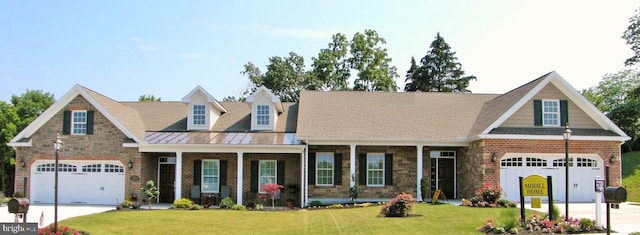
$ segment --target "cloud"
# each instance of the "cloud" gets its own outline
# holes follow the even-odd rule
[[[292,37],[304,39],[323,39],[328,38],[337,33],[341,31],[336,28],[310,29],[298,28],[277,28],[265,26],[259,26],[256,28],[260,31],[265,32],[270,35],[274,36],[287,37]]]
[[[138,42],[136,43],[145,42],[146,40],[145,38],[137,37],[132,37],[130,40],[133,42]]]

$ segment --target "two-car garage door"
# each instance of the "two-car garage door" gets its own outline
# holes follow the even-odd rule
[[[121,162],[117,161],[59,161],[58,176],[58,202],[61,204],[91,204],[114,205],[118,202],[122,202],[124,198],[124,189],[125,175],[124,168]],[[32,203],[54,203],[55,179],[55,162],[50,160],[45,161],[39,160],[34,163],[31,167],[30,194],[30,199]]]
[[[519,201],[519,177],[526,177],[530,175],[552,176],[553,195],[554,201],[565,201],[566,182],[565,154],[531,154],[509,153],[501,158],[500,163],[501,168],[500,173],[500,183],[506,195],[502,197],[512,201]],[[604,176],[604,169],[602,159],[596,154],[570,154],[569,165],[569,200],[572,202],[595,202],[594,183],[595,176]],[[541,197],[545,202],[549,199],[546,197]],[[528,196],[524,201],[531,201]]]

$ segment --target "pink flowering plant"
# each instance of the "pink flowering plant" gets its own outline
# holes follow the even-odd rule
[[[275,199],[276,195],[279,195],[282,188],[283,190],[284,186],[272,183],[270,184],[266,184],[262,186],[261,191],[264,192],[271,197],[272,201],[272,210],[275,210]]]
[[[503,189],[499,185],[490,183],[484,183],[483,186],[475,191],[475,197],[468,199],[462,199],[462,206],[479,207],[489,207],[493,208],[500,207],[505,207],[510,208],[517,207],[517,203],[509,201],[505,199],[500,199],[503,193]]]
[[[55,224],[50,224],[49,226],[42,228],[38,229],[37,235],[58,235],[56,234],[64,235],[73,235],[86,234],[76,229],[74,229],[68,226],[62,225],[58,226],[58,228],[57,233],[54,233]]]

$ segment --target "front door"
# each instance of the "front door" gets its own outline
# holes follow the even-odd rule
[[[440,189],[446,198],[456,198],[455,189],[455,151],[432,151],[430,155],[431,155],[430,179],[431,183],[431,194],[432,196],[436,189]]]
[[[175,164],[160,164],[159,177],[159,193],[160,191],[159,200],[160,203],[172,203],[175,199]]]

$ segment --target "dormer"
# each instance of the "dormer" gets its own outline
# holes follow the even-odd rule
[[[194,130],[203,130],[207,131],[212,129],[213,126],[220,116],[227,111],[218,101],[205,90],[201,86],[197,86],[181,100],[188,104],[187,123],[187,130],[191,131]]]
[[[274,131],[275,129],[278,115],[284,111],[282,104],[279,98],[274,95],[268,88],[261,86],[254,92],[250,96],[246,98],[246,102],[251,105],[251,131]]]

